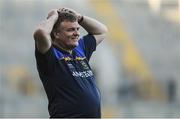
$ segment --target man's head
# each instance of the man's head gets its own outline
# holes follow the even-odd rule
[[[76,15],[72,12],[68,11],[62,11],[58,12],[59,16],[57,21],[53,28],[52,32],[51,33],[52,42],[56,44],[62,48],[67,50],[71,50],[77,46],[78,46],[78,40],[80,33],[79,34],[79,29],[80,27],[78,23],[78,19]]]

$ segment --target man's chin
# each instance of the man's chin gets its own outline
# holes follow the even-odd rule
[[[77,43],[75,44],[74,44],[70,46],[69,47],[70,51],[71,50],[78,46],[80,44]]]

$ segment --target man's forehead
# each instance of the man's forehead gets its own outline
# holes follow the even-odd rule
[[[75,27],[79,27],[79,25],[77,21],[73,22],[69,21],[63,21],[63,23],[62,21],[60,25],[63,27],[68,28]]]

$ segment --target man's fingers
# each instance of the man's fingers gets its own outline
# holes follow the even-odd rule
[[[47,19],[54,15],[58,15],[57,9],[52,9],[48,14]]]
[[[78,17],[78,20],[81,16],[81,14],[70,8],[63,7],[61,8],[58,9],[59,14],[61,12],[68,12],[74,14]]]
[[[67,8],[60,8],[59,11],[62,11],[71,13],[75,13],[76,15],[76,13],[73,9]]]

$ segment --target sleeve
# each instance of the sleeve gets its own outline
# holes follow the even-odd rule
[[[45,54],[40,53],[37,48],[35,44],[35,55],[37,68],[39,73],[44,75],[48,75],[52,73],[54,69],[55,61],[55,55],[54,57],[52,46],[51,47]]]
[[[82,38],[84,45],[84,51],[85,55],[88,60],[89,61],[93,52],[96,50],[96,41],[94,36],[89,34],[83,37]]]

